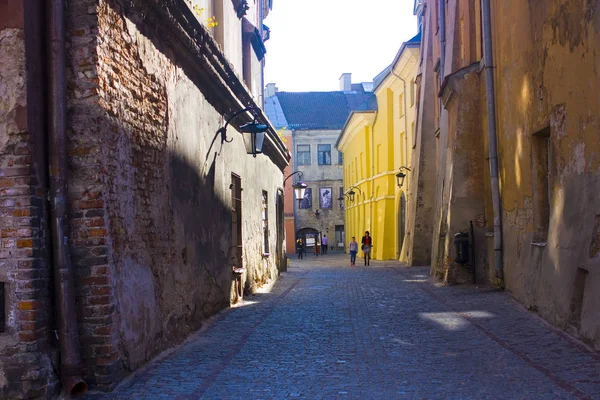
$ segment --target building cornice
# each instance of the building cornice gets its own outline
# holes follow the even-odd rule
[[[244,108],[259,108],[249,89],[237,75],[233,67],[204,25],[201,24],[184,0],[132,0],[131,7],[123,12],[142,31],[160,38],[168,48],[160,50],[176,54],[180,65],[200,89],[207,100],[224,118]],[[262,109],[257,114],[257,121],[268,126],[263,152],[282,170],[288,165],[291,157],[286,147]],[[240,126],[253,120],[252,113],[246,113],[233,120],[230,124],[237,130]]]
[[[364,121],[366,126],[367,125],[371,126],[373,122],[377,113],[377,110],[371,110],[367,111],[352,111],[348,117],[336,142],[335,148],[342,152],[345,145],[348,141],[352,139],[356,131],[357,127]]]

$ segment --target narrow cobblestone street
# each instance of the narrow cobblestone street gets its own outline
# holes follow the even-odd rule
[[[125,381],[111,394],[89,394],[87,399],[373,399],[600,399],[600,356],[549,326],[533,314],[524,310],[505,293],[488,288],[440,286],[428,277],[428,268],[408,268],[392,262],[372,262],[371,266],[348,267],[347,256],[329,255],[295,260],[269,293],[260,293],[247,299],[240,305],[224,311],[209,321],[204,328],[183,345],[149,365]]]

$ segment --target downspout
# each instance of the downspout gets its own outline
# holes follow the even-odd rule
[[[67,122],[66,68],[64,0],[48,0],[48,53],[49,61],[48,98],[49,104],[48,115],[49,179],[50,221],[52,241],[54,284],[54,293],[56,305],[55,313],[58,327],[60,356],[60,376],[64,391],[70,394],[80,394],[87,391],[87,385],[82,378],[82,366],[76,315],[76,306],[72,271],[68,246],[67,176],[66,130]]]
[[[376,112],[375,117],[371,126],[371,175],[370,179],[371,183],[370,198],[370,228],[366,229],[366,223],[365,226],[365,230],[370,230],[372,238],[374,234],[377,234],[373,230],[374,223],[373,216],[373,204],[375,200],[374,197],[375,171],[375,161],[374,154],[375,156],[374,136],[374,127],[376,123],[377,119],[379,115],[379,112]]]
[[[396,74],[392,67],[391,71],[392,75],[401,80],[403,84],[403,93],[404,91],[403,100],[404,104],[403,106],[404,114],[403,119],[404,117],[405,133],[405,162],[408,163],[408,152],[407,139],[408,135],[407,110],[407,102],[406,81],[401,76]]]
[[[503,280],[503,253],[502,230],[501,205],[498,172],[497,138],[496,125],[495,92],[494,86],[492,38],[491,21],[490,0],[482,0],[482,14],[484,58],[486,92],[489,151],[489,159],[492,197],[494,218],[494,233],[495,269],[496,277]]]
[[[439,19],[440,41],[440,82],[443,82],[445,77],[445,53],[446,33],[445,8],[446,0],[439,0]]]

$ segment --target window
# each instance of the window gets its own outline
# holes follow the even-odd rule
[[[550,199],[551,193],[550,186],[550,162],[551,158],[550,149],[550,128],[548,127],[532,135],[533,192],[534,210],[534,242],[539,243],[545,243],[547,239],[550,216]]]
[[[331,145],[329,144],[318,144],[318,164],[321,165],[331,165]]]
[[[263,233],[263,239],[264,247],[263,252],[268,255],[269,252],[269,238],[268,215],[268,191],[262,191],[262,211]]]
[[[299,207],[301,209],[311,209],[312,207],[312,189],[310,188],[306,188],[304,199],[300,202]]]
[[[343,199],[340,202],[340,208],[343,209],[344,209],[344,202],[343,200],[345,199],[344,194],[344,189],[343,187],[339,187],[339,199]]]
[[[297,145],[297,164],[300,165],[310,165],[311,163],[310,150],[310,145]]]
[[[404,94],[400,94],[399,97],[399,116],[400,118],[404,116],[405,112],[404,109]]]
[[[410,97],[411,105],[412,107],[415,103],[415,95],[416,91],[414,78],[410,83]]]
[[[231,192],[232,232],[232,244],[233,248],[232,263],[234,267],[241,268],[243,265],[243,253],[242,230],[242,201],[241,197],[242,193],[241,182],[241,178],[232,172],[231,177],[231,183],[230,188]]]
[[[340,151],[338,151],[338,163],[339,165],[343,165],[343,153]]]

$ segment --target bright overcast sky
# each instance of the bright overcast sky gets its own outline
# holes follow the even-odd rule
[[[265,84],[275,82],[280,91],[326,91],[339,90],[339,76],[345,72],[352,73],[352,83],[369,82],[381,71],[392,62],[402,43],[417,34],[416,18],[413,14],[414,0],[273,0],[273,8],[264,22],[271,30],[271,37],[265,44],[267,48],[265,75]]]

